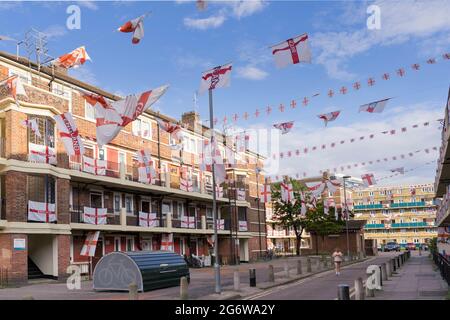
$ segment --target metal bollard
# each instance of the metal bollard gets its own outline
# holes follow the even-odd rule
[[[345,284],[342,284],[338,285],[338,300],[350,300],[349,286]]]
[[[419,256],[423,255],[422,254],[422,250],[420,246],[419,247]]]
[[[308,256],[306,263],[307,261],[307,272],[312,272],[311,261],[311,260]]]
[[[378,266],[380,270],[379,277],[381,287],[383,286],[383,282],[382,269],[381,265]]]
[[[357,278],[355,281],[354,287],[355,285],[355,300],[364,300],[364,292],[363,281],[361,277]]]
[[[234,278],[233,276],[234,284],[234,289],[235,291],[239,291],[240,289],[240,280],[239,271],[237,270],[235,271],[234,272]]]
[[[285,262],[284,265],[284,270],[286,278],[289,278],[290,277],[289,272],[289,266],[288,262]]]
[[[138,288],[137,284],[133,282],[129,286],[129,300],[138,300]]]
[[[297,263],[297,275],[301,275],[302,273],[302,264],[301,260],[298,260]]]
[[[274,268],[273,265],[269,265],[269,269],[268,280],[270,282],[274,282],[275,280],[274,272]]]
[[[387,267],[386,263],[382,263],[380,267],[381,267],[381,272],[382,280],[384,281],[388,280],[387,271]]]
[[[249,269],[249,279],[250,287],[256,287],[256,271],[253,267],[252,269]]]
[[[396,272],[397,268],[396,266],[396,262],[395,259],[392,259],[390,260],[393,272]]]
[[[389,261],[385,263],[386,267],[386,271],[387,277],[391,277],[392,275],[392,271],[391,267],[392,265],[390,261]]]
[[[181,277],[180,280],[180,299],[183,300],[188,300],[188,284],[187,277]]]

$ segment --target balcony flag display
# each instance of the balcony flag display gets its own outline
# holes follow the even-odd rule
[[[107,208],[98,208],[84,207],[83,218],[83,222],[88,224],[99,225],[106,225],[107,223]]]
[[[199,90],[197,91],[201,94],[209,90],[213,90],[217,88],[227,87],[230,85],[231,79],[232,64],[230,63],[222,66],[218,66],[214,68],[204,72],[201,77],[201,81]]]
[[[334,111],[329,113],[318,115],[318,117],[323,120],[324,120],[325,127],[327,126],[328,122],[336,120],[340,113],[340,111]]]
[[[376,184],[376,181],[373,174],[369,173],[367,174],[363,174],[361,177],[363,181],[365,187],[367,187]]]
[[[40,133],[38,124],[36,118],[32,118],[30,119],[29,119],[22,121],[22,125],[23,125],[30,128],[35,135],[40,138],[42,137],[41,133]]]
[[[95,256],[95,253],[100,233],[100,231],[92,231],[87,233],[87,235],[80,254],[82,256],[87,256],[91,257]]]
[[[57,66],[68,69],[69,68],[78,68],[79,66],[84,64],[87,60],[91,60],[89,56],[86,51],[85,47],[83,46],[77,48],[71,52],[67,54],[65,54],[56,59],[51,62],[56,66]]]
[[[156,213],[149,213],[140,211],[139,214],[139,226],[146,227],[158,227],[159,225],[159,221],[157,218],[157,217]]]
[[[248,229],[247,225],[247,221],[239,221],[239,231],[247,231]]]
[[[161,248],[159,248],[163,251],[173,251],[173,234],[169,233],[171,234],[162,234],[161,239]]]
[[[69,156],[78,155],[84,155],[84,146],[80,136],[76,125],[71,113],[67,112],[62,114],[54,116],[55,121],[59,131],[59,135],[62,141]]]
[[[282,182],[280,185],[281,189],[281,197],[282,201],[287,202],[292,202],[294,199],[293,187],[291,183]]]
[[[29,143],[29,160],[33,162],[42,163],[52,164],[56,164],[57,162],[55,149],[51,147],[37,144]]]
[[[133,32],[132,41],[133,44],[138,44],[143,37],[144,35],[144,26],[143,22],[147,14],[145,14],[138,17],[127,22],[120,27],[118,28],[118,32],[129,33]]]
[[[27,97],[27,95],[21,81],[19,76],[18,75],[14,75],[12,76],[7,78],[1,81],[0,82],[0,87],[6,87],[9,93],[13,97],[16,102],[16,104],[18,104],[17,95],[23,95]]]
[[[223,187],[216,184],[216,198],[223,198],[224,194],[223,189]]]
[[[287,134],[292,129],[294,125],[294,121],[289,121],[291,122],[287,122],[275,124],[273,126],[281,131],[281,134]]]
[[[217,219],[216,221],[217,225],[217,229],[220,230],[224,230],[224,219]]]
[[[270,184],[265,184],[260,186],[260,201],[263,203],[267,203],[271,202],[271,188]]]
[[[156,172],[153,166],[153,162],[151,159],[150,151],[147,149],[141,149],[143,150],[139,150],[136,154],[138,161],[139,166],[138,169],[138,175],[139,173],[138,181],[144,183],[148,184],[152,184],[154,181],[155,176],[156,178]]]
[[[383,112],[385,107],[387,103],[391,98],[389,98],[385,99],[376,101],[366,104],[360,106],[359,111],[360,112],[376,113],[380,113]]]
[[[179,140],[182,140],[183,137],[182,132],[182,127],[179,125],[175,125],[170,123],[170,122],[162,120],[163,119],[156,118],[156,120],[159,126],[159,128],[166,132],[170,134],[171,138],[175,138]]]
[[[106,161],[102,160],[94,159],[83,155],[83,171],[96,175],[106,175]]]
[[[180,189],[187,192],[192,192],[193,190],[193,186],[192,179],[188,177],[189,178],[185,178],[181,177],[180,180]]]
[[[184,228],[190,228],[195,229],[195,219],[194,217],[186,216],[182,216],[181,219],[181,227]]]
[[[28,220],[48,223],[55,222],[57,221],[56,216],[55,208],[55,204],[53,203],[30,201],[32,200],[28,201]]]
[[[302,34],[302,35],[289,39],[271,47],[276,66],[279,68],[287,67],[290,64],[297,64],[301,62],[311,63],[311,51],[309,47],[307,34]]]

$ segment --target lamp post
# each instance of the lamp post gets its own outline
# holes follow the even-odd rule
[[[346,196],[346,179],[351,178],[351,176],[344,176],[343,179],[344,200],[344,209],[346,221],[346,231],[347,249],[347,256],[350,257],[349,237],[348,222],[348,212]]]

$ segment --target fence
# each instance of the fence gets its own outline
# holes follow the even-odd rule
[[[435,252],[433,252],[433,259],[435,263],[438,267],[440,271],[441,275],[448,285],[450,285],[450,262],[446,257],[439,253]]]

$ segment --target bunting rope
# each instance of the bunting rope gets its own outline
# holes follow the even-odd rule
[[[246,121],[250,119],[252,114],[255,119],[263,115],[269,116],[274,109],[269,105],[263,110],[257,109],[253,112],[249,112],[245,111],[242,115],[242,117],[236,113],[228,117],[225,115],[221,121],[225,126],[230,120],[234,123],[237,123],[241,119]],[[363,87],[363,81],[356,81],[351,85],[352,90],[351,92],[347,86],[342,86],[336,91],[332,89],[327,90],[326,94],[329,98],[333,98],[336,94],[345,95],[348,93],[358,91]],[[289,104],[291,109],[296,109],[298,103],[300,103],[306,107],[312,99],[322,94],[324,92],[316,92],[314,94],[300,98],[293,98]],[[434,65],[441,61],[450,60],[450,53],[445,53],[441,55],[441,59],[434,57],[428,59],[424,62],[428,65]],[[406,71],[404,67],[399,67],[394,73],[398,78],[402,78],[406,76]],[[369,77],[365,82],[368,88],[375,86],[377,79],[374,77]],[[415,72],[421,71],[421,64],[417,63],[414,63],[409,66]],[[381,75],[382,81],[387,81],[391,79],[391,73],[386,72]],[[282,102],[278,107],[279,112],[282,113],[286,110],[286,106]],[[214,126],[219,122],[218,118],[213,118]]]
[[[405,174],[416,170],[427,165],[429,165],[437,162],[435,161],[437,160],[431,160],[433,161],[429,161],[419,166],[409,169],[404,170],[404,173],[397,172],[393,174],[386,176],[384,176],[380,178],[376,178],[376,181],[380,181],[392,178],[399,175],[403,175]]]

